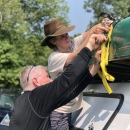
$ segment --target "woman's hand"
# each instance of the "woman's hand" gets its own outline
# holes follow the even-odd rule
[[[104,18],[101,23],[103,27],[104,26],[110,26],[113,21],[107,18]]]
[[[110,30],[110,26],[113,21],[107,18],[104,18],[101,23],[98,24],[94,26],[90,29],[91,33],[97,34],[101,34],[105,32],[107,32],[107,34]]]
[[[103,34],[105,32],[109,33],[108,32],[110,31],[110,27],[109,26],[105,26],[101,23],[98,24],[94,26],[90,29],[90,32],[96,34]]]

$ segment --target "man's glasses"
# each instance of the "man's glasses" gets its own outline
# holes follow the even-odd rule
[[[30,72],[32,71],[33,67],[37,66],[34,64],[32,64],[30,69],[28,73],[27,80],[27,84],[29,80]]]

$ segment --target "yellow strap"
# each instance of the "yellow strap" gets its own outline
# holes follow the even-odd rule
[[[109,48],[109,45],[111,40],[111,36],[113,28],[112,24],[110,27],[110,30],[108,34],[106,42],[102,43],[101,48],[102,51],[101,56],[101,64],[100,62],[101,72],[99,69],[98,74],[99,76],[102,80],[104,86],[107,92],[110,94],[113,92],[109,85],[108,86],[107,79],[109,81],[113,81],[116,79],[114,77],[107,73],[107,68],[106,67],[108,64]]]
[[[98,73],[100,77],[101,78],[105,88],[108,93],[111,94],[113,92],[111,88],[107,82],[106,78],[104,77],[106,76],[103,76],[101,71],[99,69]]]

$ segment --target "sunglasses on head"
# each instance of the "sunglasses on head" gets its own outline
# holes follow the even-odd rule
[[[29,80],[30,72],[32,71],[33,67],[37,66],[34,64],[32,64],[28,73],[27,80],[27,84]]]

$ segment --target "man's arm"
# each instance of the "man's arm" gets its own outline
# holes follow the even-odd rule
[[[88,48],[84,48],[77,56],[68,66],[66,70],[57,78],[50,83],[40,87],[38,87],[31,92],[29,98],[29,99],[34,110],[39,116],[44,117],[48,116],[53,110],[61,106],[62,105],[64,105],[70,101],[77,96],[84,88],[80,88],[83,89],[80,91],[76,91],[77,88],[81,78],[84,74],[85,75],[89,74],[90,80],[92,77],[87,68],[89,61],[89,60],[91,57],[91,52]],[[89,83],[89,80],[88,81]]]
[[[86,46],[76,57],[68,66],[64,72],[63,71],[62,75],[57,78],[52,82],[43,86],[39,87],[31,92],[30,96],[30,100],[33,107],[37,114],[45,117],[46,116],[52,112],[50,111],[52,111],[58,107],[67,103],[77,96],[86,86],[90,81],[90,80],[92,77],[87,68],[88,68],[89,61],[91,57],[91,51],[97,49],[100,45],[97,41],[97,43],[95,42],[97,38],[100,38],[104,36],[102,35],[93,35]],[[83,78],[86,77],[84,81],[85,82],[86,82],[83,86],[79,85]]]

